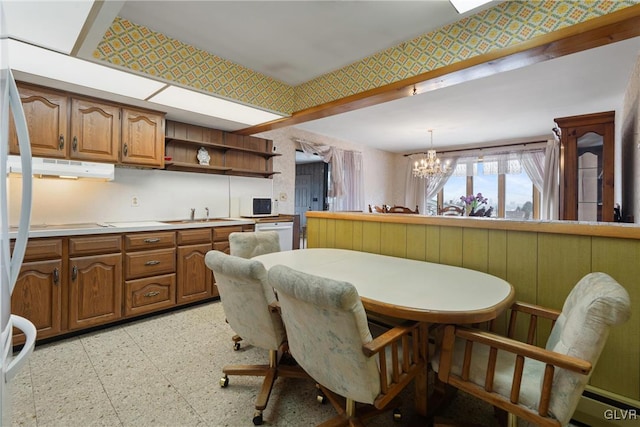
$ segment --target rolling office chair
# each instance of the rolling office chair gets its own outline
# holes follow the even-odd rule
[[[256,399],[253,423],[259,426],[263,421],[263,411],[267,405],[274,382],[279,377],[308,378],[307,374],[298,366],[280,365],[280,359],[287,351],[287,340],[285,330],[276,303],[276,298],[272,287],[267,284],[267,274],[263,265],[259,262],[229,255],[214,250],[207,253],[205,263],[214,273],[226,319],[231,328],[249,344],[269,351],[269,363],[262,365],[231,365],[223,367],[223,376],[220,381],[221,387],[226,387],[229,382],[228,375],[264,376],[262,387]]]
[[[417,322],[407,322],[388,331],[373,339],[369,328],[365,311],[357,291],[352,284],[314,276],[280,265],[269,268],[268,281],[277,291],[288,338],[291,353],[302,368],[317,382],[320,389],[337,410],[339,415],[323,424],[334,426],[349,425],[361,425],[363,420],[399,406],[397,396],[426,366],[426,327]],[[356,402],[372,405],[356,414]]]

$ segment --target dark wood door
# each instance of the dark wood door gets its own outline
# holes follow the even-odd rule
[[[206,265],[204,261],[206,253],[212,249],[210,242],[205,244],[182,246],[178,247],[178,257],[177,275],[178,279],[177,290],[177,304],[194,301],[212,296],[212,272]]]
[[[44,89],[36,88],[30,86],[20,85],[19,92],[28,128],[33,156],[63,158],[67,156],[68,138],[68,97],[61,93]],[[19,147],[14,122],[10,120],[10,153],[19,154]]]
[[[105,323],[119,319],[122,311],[122,254],[108,254],[83,257],[69,258],[69,329],[78,329]]]
[[[61,332],[61,277],[62,263],[61,259],[23,263],[11,299],[11,305],[12,313],[23,317],[31,321],[37,329],[37,338],[41,339],[56,335]],[[24,343],[25,339],[24,335],[19,329],[14,329],[14,344]]]

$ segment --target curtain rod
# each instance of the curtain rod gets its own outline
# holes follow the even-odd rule
[[[537,145],[546,144],[548,140],[540,140],[538,141],[533,141],[521,143],[514,143],[510,144],[493,146],[489,147],[473,148],[458,149],[454,150],[442,151],[438,151],[439,154],[462,153],[466,152],[470,153],[474,152],[491,151],[496,151],[498,152],[505,148],[509,147],[513,147],[520,146],[524,148],[529,145]],[[406,157],[417,154],[426,154],[426,152],[416,152],[403,155]]]

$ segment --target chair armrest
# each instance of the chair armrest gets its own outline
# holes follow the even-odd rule
[[[540,306],[524,302],[516,301],[511,305],[511,310],[525,313],[548,319],[555,321],[561,313],[561,311]]]
[[[445,329],[445,334],[454,332],[455,336],[471,342],[477,342],[518,355],[537,360],[546,364],[580,373],[586,375],[591,371],[592,367],[591,363],[585,360],[551,351],[532,345],[524,343],[488,332],[461,327],[453,329]]]
[[[419,326],[419,322],[406,322],[401,325],[399,325],[385,332],[368,343],[363,345],[363,352],[367,357],[371,357],[377,353],[384,350],[384,348],[393,343],[408,335],[412,332]]]

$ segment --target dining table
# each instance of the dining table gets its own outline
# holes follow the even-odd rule
[[[513,303],[515,295],[514,287],[503,279],[480,271],[454,266],[359,251],[330,248],[307,248],[260,255],[252,258],[261,262],[267,270],[275,265],[283,265],[305,273],[351,283],[355,286],[367,312],[405,320],[413,320],[431,324],[467,324],[485,322],[494,319]],[[427,402],[428,398],[427,375],[426,371],[416,382],[416,410],[420,415],[427,416]]]

